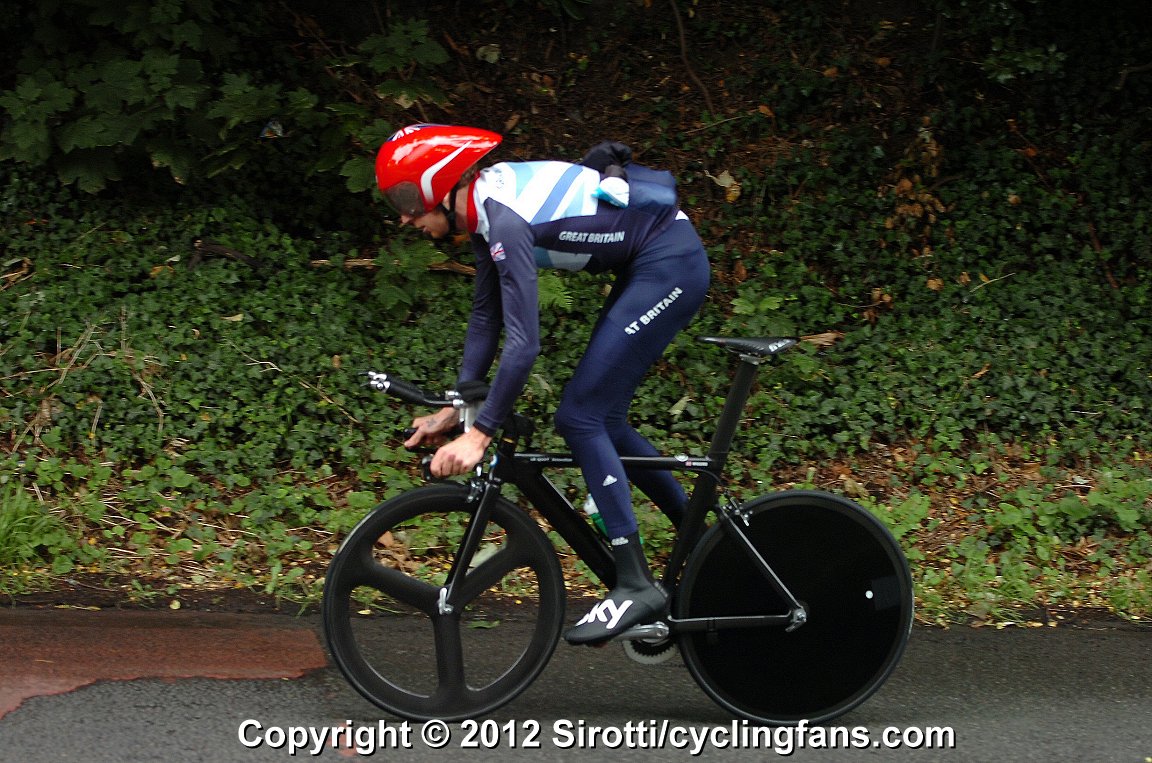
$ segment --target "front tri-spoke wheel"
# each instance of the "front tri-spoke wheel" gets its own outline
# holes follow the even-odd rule
[[[807,611],[807,623],[789,631],[782,625],[712,630],[681,635],[680,645],[686,664],[701,687],[722,706],[739,715],[763,723],[824,722],[864,702],[888,677],[903,653],[913,618],[913,590],[906,560],[898,544],[879,520],[846,498],[818,492],[790,491],[759,498],[744,506],[748,523],[736,519],[737,529],[745,534],[782,582]],[[674,610],[677,619],[786,614],[789,608],[730,530],[718,525],[709,530],[686,564]]]
[[[449,601],[442,601],[442,587],[464,533],[477,508],[461,485],[437,485],[409,492],[378,506],[350,532],[332,561],[325,582],[323,617],[326,640],[334,661],[352,685],[373,704],[405,718],[455,720],[487,714],[523,691],[546,665],[556,645],[564,616],[564,582],[556,555],[546,536],[529,516],[506,500],[498,499],[492,507],[481,544]]]

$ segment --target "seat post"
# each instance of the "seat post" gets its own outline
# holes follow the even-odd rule
[[[727,395],[708,453],[709,469],[698,476],[687,507],[663,576],[664,585],[670,588],[677,579],[689,554],[696,544],[705,527],[705,515],[715,507],[716,493],[726,461],[761,359],[752,355],[740,354],[740,362]]]
[[[748,354],[740,354],[740,363],[737,368],[721,414],[718,419],[715,432],[708,455],[713,462],[713,466],[718,472],[725,464],[739,423],[762,359]]]

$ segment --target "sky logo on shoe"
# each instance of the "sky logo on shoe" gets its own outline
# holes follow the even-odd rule
[[[606,630],[613,630],[627,610],[632,606],[634,600],[627,600],[618,605],[610,599],[606,599],[597,604],[577,623],[577,627],[596,622],[606,623]]]

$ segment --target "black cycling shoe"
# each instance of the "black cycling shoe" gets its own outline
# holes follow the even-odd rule
[[[612,550],[617,569],[617,585],[603,600],[599,602],[573,627],[563,634],[569,644],[593,644],[606,641],[634,626],[651,622],[663,616],[667,606],[667,594],[652,581],[638,536],[635,532],[629,536],[612,540]]]
[[[664,614],[667,602],[666,595],[653,585],[641,590],[630,590],[614,589],[606,598],[599,602],[573,627],[564,633],[564,639],[571,644],[594,644],[608,640],[636,625],[645,624],[658,619]]]

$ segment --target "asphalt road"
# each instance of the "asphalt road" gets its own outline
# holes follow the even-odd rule
[[[358,696],[324,660],[315,619],[236,615],[175,617],[168,612],[117,620],[117,614],[0,611],[0,714],[0,762],[232,761],[347,760],[376,735],[375,759],[504,761],[510,758],[594,761],[689,759],[770,760],[778,757],[804,761],[1110,761],[1144,763],[1152,758],[1152,631],[1104,627],[916,629],[902,664],[884,688],[862,706],[828,728],[762,732],[734,721],[696,686],[678,658],[659,666],[638,666],[614,646],[602,649],[560,647],[542,677],[521,697],[484,721],[433,728],[388,718]],[[278,731],[294,728],[328,729],[350,726],[358,736],[313,755],[305,748],[292,755]],[[432,748],[421,734],[449,733],[444,747]],[[665,730],[664,749],[652,749],[660,728]],[[911,745],[892,749],[881,744],[902,739]]]

